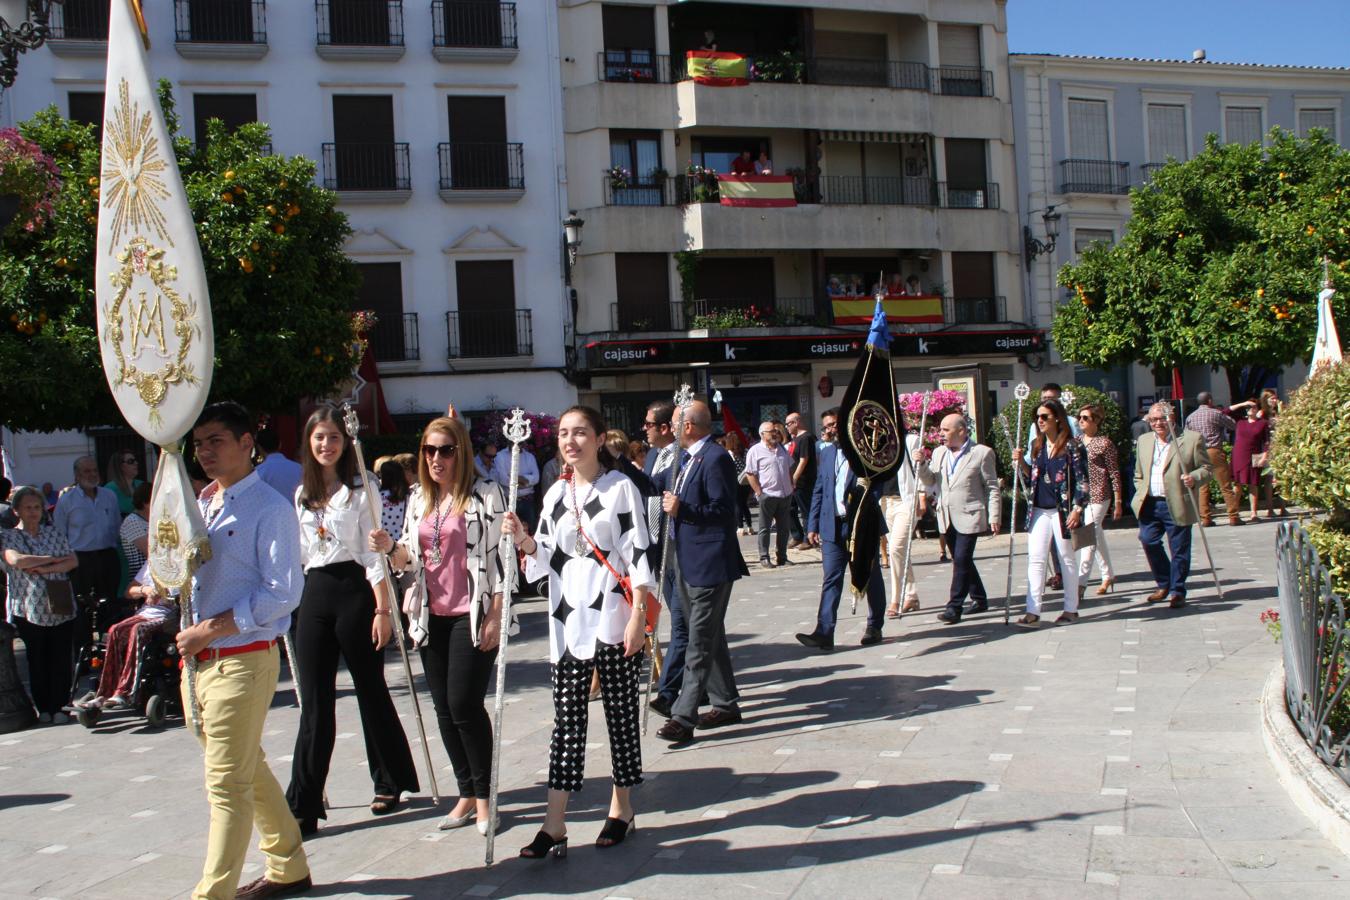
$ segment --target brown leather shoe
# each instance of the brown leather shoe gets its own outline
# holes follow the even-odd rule
[[[1214,520],[1209,517],[1203,517],[1201,523],[1203,527],[1212,527],[1214,524]]]
[[[1229,518],[1229,526],[1239,526],[1244,525],[1247,523],[1238,516],[1233,516]]]
[[[724,710],[715,708],[700,716],[696,727],[700,729],[712,729],[740,723],[742,719],[742,715],[739,710]]]
[[[1181,609],[1186,607],[1187,603],[1184,596],[1180,594],[1172,594],[1170,598],[1169,607],[1172,609]]]
[[[1146,598],[1146,602],[1151,603],[1159,602],[1168,598],[1168,590],[1164,588],[1160,588],[1152,593]]]
[[[238,889],[235,896],[237,900],[263,900],[263,898],[280,898],[297,896],[308,892],[313,886],[311,877],[307,876],[300,880],[288,883],[278,883],[270,881],[264,876]]]
[[[675,719],[671,719],[657,731],[657,737],[675,744],[681,744],[693,741],[695,736],[693,730]]]

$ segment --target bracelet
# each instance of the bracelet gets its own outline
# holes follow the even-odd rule
[[[374,615],[379,616],[391,616],[391,610],[387,608],[379,608],[377,607],[374,612]]]

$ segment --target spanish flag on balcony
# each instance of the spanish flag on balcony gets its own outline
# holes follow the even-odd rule
[[[720,205],[746,207],[796,207],[793,176],[754,175],[718,175]]]
[[[713,86],[743,86],[749,83],[749,60],[743,55],[734,53],[702,50],[691,50],[686,52],[688,76],[696,83]]]
[[[911,324],[943,324],[942,298],[938,296],[887,295],[883,302],[886,317],[889,322]],[[834,325],[856,325],[867,324],[873,321],[875,299],[867,296],[848,297],[834,295],[831,299]]]

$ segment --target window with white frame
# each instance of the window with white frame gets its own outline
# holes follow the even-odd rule
[[[1147,107],[1148,149],[1148,163],[1165,163],[1170,157],[1182,162],[1188,158],[1188,150],[1186,124],[1186,107],[1179,104],[1162,104],[1150,103]]]
[[[1300,137],[1307,137],[1313,129],[1323,129],[1333,141],[1336,135],[1336,112],[1334,108],[1317,108],[1305,107],[1298,110],[1298,133]]]
[[[1068,98],[1067,105],[1070,156],[1075,159],[1098,160],[1111,159],[1107,101],[1098,99]]]
[[[1086,228],[1075,228],[1074,233],[1073,249],[1075,257],[1078,257],[1090,247],[1095,244],[1103,244],[1109,247],[1114,244],[1114,232],[1110,229]]]
[[[1263,137],[1263,109],[1258,106],[1242,106],[1235,105],[1225,107],[1224,114],[1225,142],[1230,143],[1248,144],[1261,141]]]

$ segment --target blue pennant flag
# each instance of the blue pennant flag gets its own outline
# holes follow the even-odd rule
[[[888,350],[891,341],[886,314],[882,301],[878,299],[876,305],[873,318],[866,343],[879,349]]]

